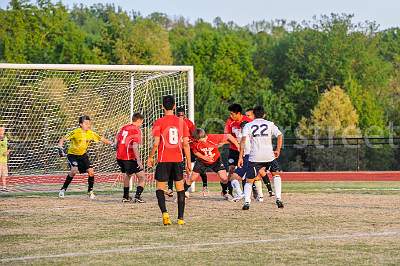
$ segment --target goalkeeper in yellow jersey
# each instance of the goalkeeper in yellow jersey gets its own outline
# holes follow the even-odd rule
[[[87,154],[88,147],[93,141],[97,142],[100,141],[109,145],[114,145],[111,141],[99,135],[91,130],[91,122],[89,116],[84,115],[84,116],[79,117],[79,125],[80,127],[73,130],[60,139],[58,146],[59,155],[64,158],[65,154],[63,147],[65,141],[70,141],[66,156],[67,156],[70,171],[59,193],[59,198],[64,198],[65,191],[66,191],[74,176],[78,173],[88,173],[88,195],[90,199],[95,199],[95,194],[93,193],[94,179],[94,170]]]

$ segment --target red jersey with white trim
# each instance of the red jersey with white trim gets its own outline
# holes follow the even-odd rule
[[[237,140],[240,137],[242,128],[241,130],[240,124],[244,121],[251,122],[252,120],[248,117],[244,115],[242,115],[242,117],[240,121],[237,121],[233,120],[229,117],[226,122],[224,133],[233,135]],[[237,147],[231,143],[229,149],[238,151]]]
[[[158,149],[158,162],[183,162],[182,144],[183,138],[190,136],[189,130],[185,122],[181,119],[174,115],[167,115],[163,117],[158,119],[154,122],[153,127],[152,134],[156,137],[160,137],[160,141]]]
[[[191,120],[186,117],[183,118],[183,119],[187,126],[189,130],[190,135],[189,137],[189,141],[192,142],[194,141],[193,136],[193,134],[196,128],[194,124]]]
[[[116,138],[117,142],[117,159],[122,160],[137,160],[137,159],[134,153],[133,146],[136,142],[136,144],[141,144],[142,140],[142,134],[141,130],[138,126],[131,124],[127,124],[121,128]]]
[[[208,134],[207,136],[207,140],[203,142],[204,141],[196,141],[191,144],[192,151],[195,153],[197,152],[208,157],[212,158],[214,160],[211,162],[205,161],[199,158],[197,159],[201,160],[201,162],[205,164],[210,165],[216,162],[220,158],[219,145],[227,141],[227,134]]]

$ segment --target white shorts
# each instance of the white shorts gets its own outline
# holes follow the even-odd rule
[[[0,176],[3,177],[7,177],[8,175],[8,167],[7,163],[0,163]]]

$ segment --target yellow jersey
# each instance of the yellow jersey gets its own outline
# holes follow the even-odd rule
[[[6,154],[8,150],[8,141],[7,137],[3,136],[5,137],[1,140],[0,141],[0,163],[7,163],[8,155]]]
[[[101,138],[98,134],[90,130],[85,131],[80,128],[77,128],[65,135],[65,139],[70,141],[70,143],[67,152],[69,154],[78,155],[82,155],[86,153],[89,145],[90,145],[92,141],[98,142]]]

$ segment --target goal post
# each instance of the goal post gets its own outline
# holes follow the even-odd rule
[[[134,111],[144,114],[143,133],[143,143],[140,150],[143,161],[148,157],[151,144],[151,127],[154,121],[163,115],[161,104],[162,95],[174,95],[178,107],[184,107],[189,118],[194,120],[194,79],[192,66],[121,65],[35,64],[0,64],[0,126],[4,126],[10,143],[9,170],[8,184],[11,191],[51,191],[59,189],[68,171],[66,158],[58,158],[54,148],[62,136],[78,126],[78,117],[83,114],[91,116],[93,130],[109,139],[113,139],[119,128],[129,122]],[[115,161],[115,152],[108,146],[97,143],[92,145],[88,152],[96,173],[95,189],[109,190],[115,188],[120,189],[123,178]],[[73,180],[72,189],[86,189],[86,177],[78,176]],[[152,169],[145,169],[150,173]]]

